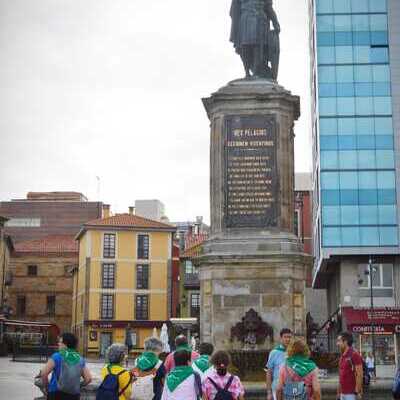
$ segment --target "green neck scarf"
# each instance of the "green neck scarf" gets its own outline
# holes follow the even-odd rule
[[[159,360],[156,354],[152,352],[144,352],[138,357],[136,366],[142,371],[147,371],[153,369],[157,364]]]
[[[281,344],[277,345],[279,346],[276,346],[274,350],[280,351],[282,352],[286,352],[286,348]]]
[[[300,355],[296,355],[291,357],[287,358],[286,363],[294,372],[302,378],[306,376],[312,372],[317,367],[315,363],[308,358]]]
[[[179,366],[175,368],[167,375],[167,376],[166,380],[169,391],[172,392],[184,381],[189,377],[194,374],[194,373],[193,369],[189,366]]]
[[[184,350],[189,352],[190,353],[192,352],[192,348],[187,344],[179,346],[176,349],[176,351],[182,351]]]
[[[63,348],[65,349],[61,349],[59,352],[61,356],[67,364],[72,366],[77,364],[80,362],[81,358],[81,357],[77,351],[73,349],[67,348]]]
[[[194,361],[194,365],[202,372],[204,373],[206,371],[210,368],[209,357],[208,355],[201,355],[199,358]]]

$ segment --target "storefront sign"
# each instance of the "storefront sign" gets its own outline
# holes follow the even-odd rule
[[[87,321],[86,324],[94,329],[101,329],[124,328],[129,328],[127,327],[136,328],[161,328],[164,323],[168,323],[168,321]]]
[[[351,329],[353,333],[357,333],[366,334],[374,332],[374,333],[381,334],[387,334],[385,333],[392,334],[394,331],[394,326],[387,325],[385,326],[374,326],[374,327],[370,325],[359,326],[355,325],[357,326],[351,326]]]

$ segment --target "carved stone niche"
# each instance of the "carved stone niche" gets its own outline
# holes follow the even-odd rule
[[[273,340],[273,328],[267,323],[262,320],[262,319],[254,309],[250,309],[245,315],[240,322],[231,328],[231,339],[234,348],[242,350],[257,350],[271,347]]]

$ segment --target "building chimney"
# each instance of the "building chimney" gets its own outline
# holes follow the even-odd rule
[[[129,208],[129,214],[131,215],[135,215],[135,207],[131,206]]]
[[[110,205],[107,204],[103,204],[103,218],[109,218],[110,216]]]

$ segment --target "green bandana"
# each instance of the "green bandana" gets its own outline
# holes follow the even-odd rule
[[[300,355],[297,355],[287,358],[286,363],[296,374],[303,378],[309,374],[317,367],[315,363],[308,358]]]
[[[183,350],[190,352],[190,353],[192,352],[192,348],[187,344],[186,345],[182,345],[177,347],[176,350],[177,351],[185,351]]]
[[[75,350],[74,349],[64,348],[66,349],[61,349],[59,352],[61,356],[68,365],[72,366],[77,364],[80,362],[81,358],[80,354]]]
[[[286,352],[286,348],[281,344],[277,345],[279,346],[276,346],[274,350],[280,351],[282,352]]]
[[[156,354],[152,352],[144,352],[138,357],[136,365],[141,371],[147,371],[153,369],[157,364],[159,360]]]
[[[172,392],[184,381],[194,373],[193,369],[189,366],[180,366],[175,368],[168,374],[166,379],[168,388],[170,392]]]
[[[203,355],[194,361],[194,365],[203,373],[210,368],[209,357],[208,355]]]

